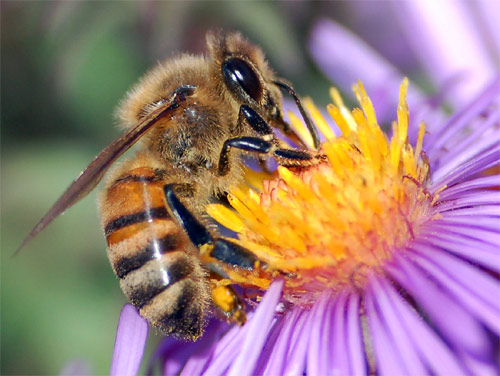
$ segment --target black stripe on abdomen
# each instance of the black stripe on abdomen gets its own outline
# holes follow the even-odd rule
[[[204,325],[204,309],[203,302],[199,300],[199,286],[197,286],[193,283],[186,283],[183,287],[181,291],[177,296],[171,310],[163,315],[158,321],[160,327],[168,333],[172,333],[173,332],[192,339],[199,337],[202,333]]]
[[[193,267],[185,257],[177,260],[173,260],[169,265],[168,260],[163,263],[163,267],[155,273],[155,278],[149,280],[145,280],[133,287],[128,295],[129,299],[137,308],[141,308],[146,305],[156,296],[170,286],[188,277],[193,271]],[[144,271],[140,269],[135,272],[140,273]]]
[[[127,215],[122,216],[115,219],[107,223],[105,227],[105,236],[108,236],[114,232],[120,229],[130,225],[146,221],[150,219],[163,218],[168,218],[169,216],[166,207],[157,207],[145,211]]]
[[[113,265],[116,274],[120,279],[125,277],[128,273],[141,267],[149,261],[160,257],[160,255],[177,250],[180,244],[179,238],[182,234],[176,233],[172,234],[169,234],[160,239],[155,239],[149,243],[146,247],[138,251],[136,255],[129,257],[124,257],[120,259]]]

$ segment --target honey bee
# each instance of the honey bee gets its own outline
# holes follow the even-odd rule
[[[210,200],[229,191],[243,181],[243,153],[263,158],[272,157],[283,166],[302,166],[318,163],[320,154],[287,146],[275,136],[273,129],[279,129],[299,145],[304,146],[282,117],[282,88],[294,98],[317,147],[319,143],[318,136],[292,87],[282,79],[278,79],[265,60],[262,50],[238,33],[207,33],[208,56],[181,55],[158,65],[146,74],[126,96],[117,111],[124,133],[103,150],[78,177],[34,228],[22,244],[21,248],[65,210],[87,195],[98,184],[112,164],[139,139],[143,146],[134,157],[116,165],[107,176],[104,189],[99,198],[102,227],[107,240],[109,260],[124,293],[144,318],[165,334],[171,334],[181,338],[195,340],[203,334],[208,309],[212,306],[230,321],[243,325],[246,319],[243,302],[231,286],[219,286],[211,281],[224,278],[225,267],[249,271],[266,266],[250,252],[229,239],[221,237],[205,223],[204,208]],[[201,248],[213,262],[204,262],[200,256]]]

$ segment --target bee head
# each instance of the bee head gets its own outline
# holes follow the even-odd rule
[[[263,51],[257,46],[246,39],[239,33],[218,33],[207,33],[207,43],[212,64],[213,71],[222,77],[222,81],[225,88],[239,104],[248,104],[254,106],[262,115],[270,120],[281,118],[281,107],[282,95],[279,89],[274,83],[276,79],[275,74],[266,61]]]

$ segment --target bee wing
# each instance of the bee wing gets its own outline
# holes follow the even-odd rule
[[[139,140],[143,134],[149,130],[159,119],[167,115],[180,106],[180,102],[190,95],[194,93],[195,86],[182,86],[174,92],[170,98],[166,100],[165,104],[141,120],[136,126],[122,134],[101,152],[80,174],[31,231],[16,251],[16,255],[32,239],[51,223],[52,221],[70,207],[89,194],[95,188],[114,161],[118,158]]]

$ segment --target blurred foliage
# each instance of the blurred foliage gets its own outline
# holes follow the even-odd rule
[[[183,2],[129,1],[56,1],[30,2],[1,0],[1,10],[1,205],[1,374],[58,374],[69,360],[82,359],[95,374],[106,374],[109,368],[118,316],[125,300],[111,271],[105,253],[105,241],[100,231],[94,193],[70,210],[33,241],[16,258],[11,255],[35,223],[93,157],[119,133],[114,127],[113,110],[126,91],[146,70],[157,62],[180,51],[203,52],[205,47],[205,32],[210,29],[238,30],[262,46],[276,71],[293,82],[297,90],[316,99],[325,98],[329,85],[307,56],[307,33],[319,17],[343,18],[351,16],[345,2],[332,2],[187,1]],[[149,351],[154,345],[154,338],[150,342]]]

